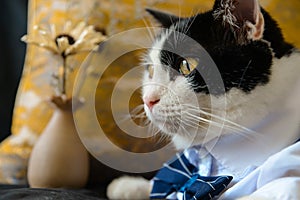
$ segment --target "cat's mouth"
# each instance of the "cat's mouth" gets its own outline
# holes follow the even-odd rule
[[[176,114],[179,113],[181,112],[179,112],[174,110],[164,109],[160,106],[158,106],[155,108],[151,110],[146,106],[145,107],[145,111],[148,118],[151,122],[154,125],[158,128],[163,132],[169,135],[177,132],[180,125],[181,118],[180,114]]]
[[[167,118],[163,120],[154,118],[152,119],[152,123],[156,125],[160,130],[166,134],[170,135],[179,134],[180,132],[180,127],[182,127],[181,123],[180,125],[180,120],[176,119],[169,119]]]
[[[191,134],[192,133],[206,130],[209,125],[209,121],[211,120],[209,116],[197,113],[192,112],[185,108],[178,109],[174,110],[170,109],[164,110],[166,109],[159,108],[151,110],[151,111],[145,107],[146,114],[148,118],[151,122],[152,123],[164,133],[168,135],[184,135],[186,136]]]

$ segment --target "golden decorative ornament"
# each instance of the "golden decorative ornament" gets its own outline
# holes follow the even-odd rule
[[[100,32],[95,31],[95,27],[91,25],[87,25],[87,23],[82,21],[75,26],[74,27],[71,21],[67,21],[63,27],[62,31],[57,31],[57,28],[54,23],[50,25],[50,30],[42,26],[35,25],[33,29],[35,33],[28,35],[22,36],[21,40],[29,44],[32,44],[46,49],[52,52],[52,53],[60,55],[64,57],[75,54],[83,52],[87,52],[92,51],[96,49],[100,43],[107,38]]]

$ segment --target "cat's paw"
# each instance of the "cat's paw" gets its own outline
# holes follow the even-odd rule
[[[112,181],[109,185],[107,189],[107,197],[110,199],[133,199],[131,200],[138,199],[149,199],[149,198],[151,187],[150,181],[145,179],[141,177],[136,177],[124,176],[119,178]]]

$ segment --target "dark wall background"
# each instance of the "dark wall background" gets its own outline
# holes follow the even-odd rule
[[[28,0],[0,0],[0,69],[0,142],[9,135],[11,134],[11,126],[13,110],[15,98],[23,68],[26,46],[20,39],[26,33],[27,17],[27,8]]]

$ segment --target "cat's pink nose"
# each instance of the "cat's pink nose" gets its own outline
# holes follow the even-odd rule
[[[156,105],[160,100],[159,98],[149,97],[144,97],[143,100],[144,102],[150,110],[150,112],[153,108],[155,104]]]

